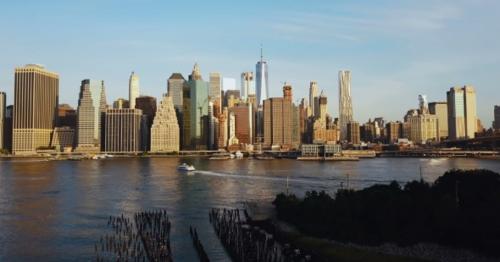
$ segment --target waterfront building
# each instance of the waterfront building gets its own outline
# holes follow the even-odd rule
[[[403,137],[403,123],[399,121],[390,121],[392,122],[388,122],[385,126],[387,143],[397,143],[398,140]]]
[[[143,142],[141,146],[141,150],[146,152],[151,150],[151,144],[150,146],[151,138],[151,129],[155,116],[157,109],[157,102],[155,97],[147,96],[141,96],[136,98],[136,104],[135,109],[141,109],[143,114],[142,120],[141,137],[141,141]]]
[[[240,93],[243,100],[244,101],[246,101],[247,100],[249,95],[255,95],[255,90],[254,81],[253,72],[243,72],[241,75],[241,93]]]
[[[467,85],[463,87],[452,87],[447,93],[448,117],[448,137],[450,140],[474,138],[477,126],[476,101],[476,94],[474,88]]]
[[[290,148],[292,144],[292,87],[286,83],[283,88],[283,98],[271,98],[264,100],[264,104],[263,108],[264,114],[264,146],[269,147],[278,146],[286,148]]]
[[[186,80],[185,79],[182,75],[181,73],[173,73],[169,78],[167,81],[167,90],[168,94],[172,99],[175,110],[180,112],[182,111],[183,99],[183,91],[186,84]]]
[[[57,125],[55,126],[62,127],[66,126],[76,130],[77,124],[77,111],[72,107],[68,104],[60,104],[58,107],[58,114]]]
[[[6,93],[4,92],[0,92],[0,154],[2,150],[6,149],[5,144],[5,140],[4,142],[5,136],[5,131],[6,125],[5,127],[6,109]]]
[[[359,145],[360,143],[360,126],[358,122],[354,121],[350,121],[347,126],[347,141],[350,143],[354,145]]]
[[[101,146],[101,120],[102,114],[106,109],[106,102],[104,82],[102,81],[94,81],[86,79],[81,82],[77,113],[77,121],[75,150],[81,152],[98,152]]]
[[[118,109],[123,109],[130,108],[130,103],[127,99],[121,98],[119,98],[113,102],[113,107],[111,108]]]
[[[150,151],[154,153],[167,152],[178,152],[180,149],[180,131],[179,127],[174,103],[173,102],[173,98],[168,95],[165,95],[156,111],[151,129],[151,142],[150,140],[151,147]]]
[[[339,71],[339,122],[340,126],[341,140],[346,140],[347,136],[346,134],[347,130],[347,123],[353,120],[353,114],[351,92],[351,71]]]
[[[137,153],[141,152],[141,128],[142,110],[138,109],[106,109],[104,115],[104,144],[103,151],[110,153]]]
[[[190,110],[190,134],[191,146],[194,149],[206,149],[208,142],[207,138],[208,134],[208,105],[209,101],[208,92],[208,87],[207,82],[203,81],[198,64],[195,64],[192,73],[189,78],[188,84],[190,88],[190,103],[191,107]]]
[[[301,122],[300,111],[300,107],[292,103],[292,113],[291,111],[292,117],[292,148],[295,149],[299,149],[300,147],[302,134],[301,131]]]
[[[133,109],[135,108],[136,98],[139,97],[140,91],[139,76],[132,71],[132,72],[129,79],[129,96],[130,108]]]
[[[309,93],[309,106],[311,109],[312,114],[315,116],[317,116],[316,111],[317,113],[318,94],[318,88],[317,83],[316,81],[312,81],[310,82]]]
[[[228,110],[234,114],[235,120],[235,135],[238,139],[240,144],[253,144],[254,132],[254,112],[252,104],[246,103],[238,103],[233,107]]]
[[[260,61],[257,62],[256,67],[256,87],[257,101],[258,105],[262,105],[264,100],[268,99],[269,95],[268,70],[268,66],[266,61],[264,61],[263,56],[262,49],[261,47],[261,52]]]
[[[309,141],[308,126],[308,117],[309,119],[308,110],[309,106],[307,104],[306,99],[302,98],[298,108],[299,112],[299,116],[300,128],[299,126],[300,132],[300,139],[301,143],[307,141]]]
[[[419,95],[419,109],[412,115],[408,117],[408,121],[410,124],[410,132],[409,136],[410,140],[417,144],[425,144],[434,141],[438,141],[438,119],[436,115],[430,114],[427,105],[426,97],[422,95]]]
[[[429,113],[434,115],[437,117],[438,121],[438,134],[439,140],[445,140],[448,136],[448,107],[446,102],[431,102],[433,103],[429,103],[428,107],[429,109]]]
[[[68,126],[64,126],[62,127],[55,127],[52,137],[51,142],[51,147],[58,152],[71,152],[73,146],[75,129],[72,128]]]
[[[47,71],[42,65],[36,65],[31,64],[15,69],[14,97],[13,142],[13,154],[34,154],[38,148],[45,148],[50,146],[51,135],[56,123],[59,91],[59,77],[57,73]]]
[[[494,116],[493,129],[500,129],[500,106],[496,105],[494,107]]]
[[[370,118],[369,121],[361,126],[360,129],[360,139],[365,142],[375,142],[376,140],[376,131],[378,123],[373,121]]]
[[[301,156],[304,157],[331,157],[342,154],[342,150],[341,145],[337,144],[302,144],[300,148],[301,150]]]

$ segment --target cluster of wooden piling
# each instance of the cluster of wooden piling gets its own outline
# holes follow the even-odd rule
[[[198,255],[200,261],[203,262],[208,262],[210,261],[206,252],[198,236],[197,229],[191,226],[190,227],[190,234],[193,241],[193,244]]]
[[[233,261],[240,262],[248,261],[265,262],[293,262],[312,261],[311,256],[303,254],[300,250],[294,249],[288,244],[283,245],[276,241],[273,235],[266,232],[258,227],[249,225],[246,220],[240,216],[240,210],[236,209],[232,210],[222,209],[212,209],[209,215],[210,220],[219,238],[229,254]]]
[[[151,211],[135,213],[133,220],[122,215],[118,217],[109,216],[108,225],[114,231],[110,234],[107,234],[101,237],[99,242],[94,245],[96,261],[172,261],[170,242],[170,232],[171,224],[165,210],[159,210],[155,211]]]

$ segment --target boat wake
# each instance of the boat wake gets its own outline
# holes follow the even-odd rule
[[[211,171],[195,171],[194,174],[204,175],[211,176],[222,177],[238,179],[261,180],[279,182],[286,182],[288,180],[289,183],[313,184],[324,185],[329,182],[323,181],[317,181],[306,179],[289,178],[283,177],[270,177],[266,176],[244,175],[240,175],[228,173],[215,172]]]

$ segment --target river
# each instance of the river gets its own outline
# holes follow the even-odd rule
[[[445,159],[385,158],[365,159],[355,162],[308,162],[292,160],[240,160],[212,161],[202,158],[118,158],[116,159],[72,161],[33,161],[11,160],[0,161],[0,261],[54,260],[91,260],[93,256],[93,244],[105,233],[110,232],[107,226],[107,218],[111,215],[132,215],[135,211],[166,208],[172,222],[171,242],[175,261],[198,261],[189,234],[189,225],[196,226],[209,257],[214,261],[228,261],[227,256],[209,224],[208,212],[211,207],[241,207],[245,201],[271,201],[277,193],[285,191],[302,195],[308,190],[323,190],[333,193],[340,187],[361,188],[377,183],[388,183],[393,180],[403,183],[407,181],[422,178],[431,183],[447,170],[455,168],[466,169],[484,168],[500,172],[500,161],[472,159]],[[183,162],[194,164],[198,171],[188,175],[177,172],[175,167]]]

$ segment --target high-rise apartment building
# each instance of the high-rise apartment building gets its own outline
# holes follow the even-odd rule
[[[6,105],[6,93],[4,92],[0,92],[0,151],[4,149],[5,149],[5,141],[4,143],[5,135],[5,129],[6,129],[5,125]]]
[[[433,102],[428,104],[429,112],[429,113],[434,115],[437,117],[438,121],[438,132],[439,140],[445,140],[448,136],[448,107],[446,102]]]
[[[317,83],[316,81],[312,81],[310,82],[309,93],[309,104],[311,111],[314,116],[316,116],[317,106],[318,100],[318,88]]]
[[[137,153],[141,152],[141,128],[142,110],[138,109],[107,109],[104,114],[104,151],[112,153]]]
[[[172,99],[174,107],[177,111],[182,111],[183,99],[183,90],[186,84],[186,80],[184,78],[181,73],[173,73],[169,78],[167,81],[167,90],[168,94]]]
[[[450,140],[474,138],[477,127],[476,100],[476,94],[474,88],[471,86],[466,86],[462,87],[452,87],[447,93],[448,117],[448,137]]]
[[[38,148],[50,147],[51,135],[56,123],[57,119],[58,96],[59,90],[59,77],[57,73],[47,71],[43,66],[30,64],[23,67],[15,68],[14,98],[13,141],[13,154],[34,154]]]
[[[139,76],[133,72],[132,72],[129,79],[129,96],[130,108],[133,109],[135,108],[136,98],[139,97],[140,91]]]
[[[359,145],[360,143],[360,126],[358,122],[354,121],[350,121],[347,125],[347,141],[350,143],[354,145]]]
[[[157,153],[160,152],[178,152],[180,149],[180,131],[177,119],[172,97],[168,96],[164,96],[156,112],[153,123],[151,129],[151,152]]]
[[[264,100],[266,100],[269,96],[268,70],[268,66],[266,61],[264,61],[262,52],[262,48],[261,50],[261,54],[260,61],[257,62],[256,67],[256,85],[257,101],[258,105],[262,105]]]
[[[496,105],[494,107],[494,116],[493,129],[500,129],[500,106]]]
[[[190,134],[191,146],[196,149],[206,149],[208,141],[207,142],[208,130],[208,107],[209,103],[208,88],[207,82],[203,81],[198,64],[195,64],[192,73],[189,78],[188,84],[190,88],[190,103],[191,107],[190,116]]]
[[[222,102],[221,92],[222,90],[222,79],[221,74],[217,72],[214,72],[209,74],[209,99],[213,104],[213,114],[215,115],[219,115],[220,113]]]
[[[339,71],[339,121],[341,137],[341,140],[346,140],[347,136],[347,123],[353,120],[353,114],[351,94],[351,71]]]
[[[82,152],[87,152],[89,151],[94,152],[99,151],[101,143],[101,119],[102,115],[106,109],[106,102],[104,81],[95,81],[86,79],[81,82],[79,98],[78,102],[77,115],[76,142],[76,150]]]

